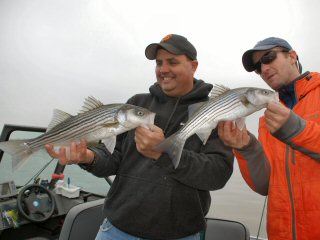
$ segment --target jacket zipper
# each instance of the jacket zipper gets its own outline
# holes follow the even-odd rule
[[[286,173],[288,185],[288,187],[290,198],[291,205],[292,223],[292,240],[296,240],[296,224],[295,217],[294,202],[292,190],[291,180],[290,175],[290,166],[289,168],[290,162],[290,154],[291,156],[293,165],[294,163],[294,156],[293,151],[287,144],[286,149]],[[290,153],[291,150],[291,155]]]

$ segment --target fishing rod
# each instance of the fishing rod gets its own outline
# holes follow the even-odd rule
[[[261,216],[259,226],[257,235],[256,240],[259,240],[259,236],[260,232],[263,219],[265,209],[267,200],[267,195],[265,198],[263,207]]]
[[[25,183],[24,186],[25,186],[30,182],[31,182],[33,179],[35,183],[36,182],[39,175],[46,169],[48,165],[50,165],[55,158],[53,158],[43,166],[33,177],[32,175],[32,178]]]

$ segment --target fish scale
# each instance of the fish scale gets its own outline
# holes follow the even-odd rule
[[[0,142],[0,149],[12,156],[12,164],[14,171],[25,162],[35,152],[42,148],[47,144],[52,144],[56,147],[64,146],[66,147],[70,146],[71,142],[79,142],[82,138],[86,139],[88,143],[102,141],[110,152],[113,152],[116,140],[116,136],[122,133],[140,126],[144,127],[149,125],[154,124],[155,113],[141,107],[128,104],[112,104],[104,105],[93,97],[89,97],[85,101],[83,106],[79,114],[73,116],[62,111],[56,109],[52,120],[48,127],[47,132],[33,139],[17,140],[13,140],[5,142]]]
[[[239,101],[237,101],[237,95],[233,94],[231,95],[227,95],[224,97],[211,102],[211,104],[207,104],[204,108],[199,114],[198,118],[193,118],[190,122],[190,126],[186,127],[186,129],[190,129],[189,131],[187,130],[185,131],[191,132],[200,124],[205,121],[207,121],[209,115],[211,119],[215,119],[226,114],[227,112],[231,112],[232,110],[236,108],[240,105]],[[230,106],[234,106],[231,109]]]
[[[88,133],[91,129],[98,128],[97,125],[99,126],[100,121],[102,125],[104,122],[108,122],[108,119],[113,119],[115,114],[115,109],[109,109],[113,111],[103,112],[102,109],[97,109],[100,111],[91,111],[90,114],[86,114],[82,113],[64,122],[60,126],[60,124],[53,128],[51,130],[48,134],[40,136],[27,143],[31,147],[39,147],[49,141],[49,142],[53,143],[58,142],[62,140],[67,140],[66,137],[67,135],[69,139],[75,138],[81,132]],[[84,135],[83,133],[80,135]]]
[[[220,121],[236,121],[238,128],[244,122],[243,118],[267,106],[267,103],[271,101],[279,101],[277,93],[267,89],[246,87],[240,88],[230,89],[221,85],[215,85],[209,96],[209,100],[206,102],[192,114],[189,114],[190,118],[183,126],[182,128],[159,144],[155,148],[156,150],[168,153],[175,168],[178,167],[185,142],[188,138],[196,133],[205,145],[212,131]],[[189,113],[191,113],[193,106],[190,106],[189,109]],[[200,105],[199,104],[195,104],[194,106]]]

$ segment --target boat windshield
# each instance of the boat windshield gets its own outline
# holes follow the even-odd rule
[[[11,181],[13,181],[17,187],[22,187],[28,184],[31,184],[35,182],[50,182],[57,165],[57,160],[50,157],[44,148],[39,151],[35,152],[31,157],[15,170],[12,167],[12,158],[8,153],[4,153],[1,159],[0,166],[0,183]],[[103,178],[98,178],[87,172],[82,170],[78,165],[67,165],[64,170],[63,175],[58,175],[62,180],[71,182],[70,184],[80,187],[81,190],[92,193],[104,196],[106,195],[110,187],[109,183]],[[37,131],[32,131],[32,128],[25,130],[14,130],[10,135],[8,140],[29,139],[34,138],[42,134],[44,130],[40,133],[38,128]]]

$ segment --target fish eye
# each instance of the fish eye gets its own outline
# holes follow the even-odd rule
[[[135,113],[139,116],[143,116],[144,114],[144,112],[142,111],[138,111]]]

